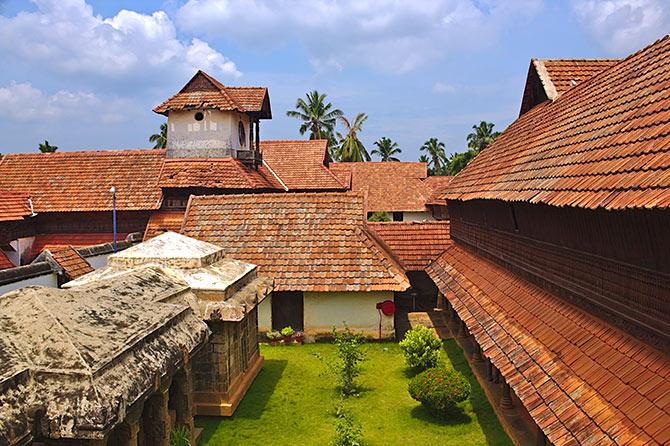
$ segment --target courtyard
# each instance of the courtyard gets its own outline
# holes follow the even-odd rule
[[[226,419],[203,417],[196,419],[196,425],[204,429],[199,444],[207,446],[218,445],[286,445],[289,438],[291,444],[312,445],[328,445],[334,433],[334,410],[339,398],[335,388],[334,377],[330,375],[322,359],[334,358],[335,348],[332,344],[318,343],[309,345],[275,346],[261,345],[261,352],[265,359],[265,365],[238,408],[234,416]],[[429,444],[452,445],[512,445],[500,424],[484,393],[470,369],[460,349],[453,340],[447,340],[443,345],[442,360],[446,367],[454,368],[464,374],[472,385],[472,393],[468,401],[461,404],[461,411],[448,420],[436,420],[408,395],[407,386],[411,373],[405,365],[399,345],[392,343],[371,343],[363,346],[367,357],[360,379],[362,390],[358,396],[348,397],[346,404],[362,427],[366,445],[416,445]]]

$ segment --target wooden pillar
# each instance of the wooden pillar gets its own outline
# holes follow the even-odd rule
[[[495,367],[493,367],[493,382],[496,384],[500,383],[500,371]]]
[[[463,338],[466,337],[467,329],[465,322],[461,320],[459,323],[458,334],[457,332],[457,337]]]
[[[506,410],[513,409],[513,402],[511,398],[511,391],[510,387],[507,383],[503,383],[503,389],[500,401],[500,408]]]
[[[260,150],[260,138],[259,134],[260,134],[259,124],[259,120],[257,119],[255,122],[256,129],[255,130],[255,139],[256,151],[259,152]]]
[[[546,436],[542,430],[538,426],[537,430],[536,439],[536,446],[546,446],[547,442],[546,440]]]
[[[492,382],[493,380],[493,367],[492,363],[488,358],[486,361],[486,377],[489,382]]]
[[[482,362],[484,358],[483,359],[481,348],[477,343],[473,336],[472,338],[474,346],[473,356],[472,357],[474,362]]]
[[[254,150],[254,121],[252,120],[250,121],[249,134],[249,148],[250,150]]]

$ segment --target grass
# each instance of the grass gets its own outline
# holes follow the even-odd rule
[[[207,446],[222,445],[329,445],[334,431],[334,408],[338,397],[333,376],[325,372],[326,366],[313,354],[334,357],[334,346],[330,344],[311,344],[302,346],[262,346],[261,350],[266,360],[264,368],[258,376],[233,417],[225,419],[204,417],[196,419],[196,425],[205,428],[200,443]],[[364,370],[358,381],[363,385],[361,393],[346,400],[347,405],[363,428],[366,445],[420,445],[429,444],[452,445],[508,445],[512,444],[500,425],[484,393],[470,369],[459,347],[452,340],[444,343],[443,361],[446,366],[456,368],[470,380],[473,390],[470,399],[462,404],[462,411],[448,421],[435,420],[415,401],[410,398],[407,391],[407,385],[411,372],[405,367],[400,349],[396,343],[368,344],[364,347],[369,360],[364,363]]]

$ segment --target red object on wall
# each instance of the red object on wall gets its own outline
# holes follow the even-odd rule
[[[385,300],[387,301],[380,302],[376,304],[376,309],[381,310],[384,315],[389,316],[393,315],[395,312],[396,307],[394,302],[390,300]]]

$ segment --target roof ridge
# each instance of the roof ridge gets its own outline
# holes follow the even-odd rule
[[[381,261],[384,266],[393,277],[402,286],[406,285],[409,289],[410,283],[406,276],[404,267],[396,257],[392,253],[389,246],[387,246],[372,233],[366,226],[364,221],[362,225],[356,224],[354,228],[354,232],[375,256]]]

